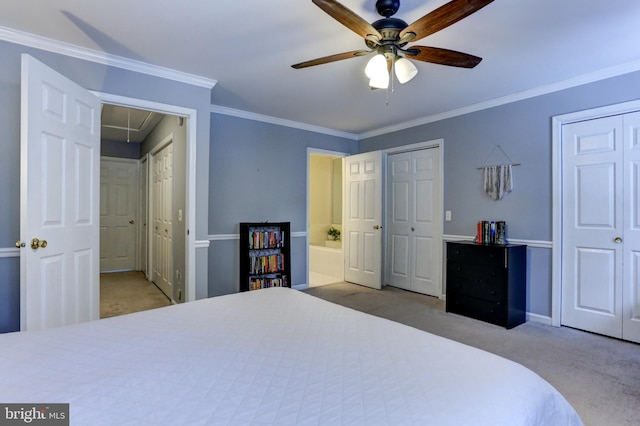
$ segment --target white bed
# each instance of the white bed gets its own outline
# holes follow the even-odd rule
[[[267,424],[442,425],[581,425],[581,420],[571,406],[551,385],[523,366],[497,356],[407,326],[349,309],[288,288],[274,288],[220,297],[45,331],[0,335],[0,403],[69,403],[71,425]]]

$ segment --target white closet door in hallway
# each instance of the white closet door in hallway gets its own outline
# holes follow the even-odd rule
[[[442,286],[440,276],[440,250],[442,234],[440,195],[441,188],[440,165],[440,147],[426,149],[389,155],[387,159],[388,164],[387,195],[387,224],[388,228],[387,251],[387,284],[409,290],[438,297],[442,296]]]
[[[563,125],[562,134],[563,172],[562,299],[562,324],[640,343],[640,113],[632,113]]]
[[[152,267],[153,271],[152,276],[153,282],[173,301],[172,278],[172,202],[173,158],[173,144],[170,143],[153,155],[153,190],[152,195],[153,235],[152,254],[153,258]]]
[[[100,165],[100,272],[134,270],[137,262],[137,213],[139,188],[138,171],[138,161],[114,158],[102,158]]]

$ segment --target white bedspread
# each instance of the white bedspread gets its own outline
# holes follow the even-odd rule
[[[70,403],[71,425],[128,425],[211,424],[234,425],[289,424],[420,425],[581,425],[580,419],[563,397],[538,375],[520,365],[488,353],[410,327],[345,308],[287,288],[274,288],[220,297],[46,331],[0,335],[0,403]]]

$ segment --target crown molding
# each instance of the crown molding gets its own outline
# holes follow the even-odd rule
[[[418,126],[435,122],[454,117],[535,97],[610,78],[622,75],[640,70],[640,61],[633,61],[631,62],[601,70],[558,82],[523,91],[475,104],[433,115],[358,134],[358,139],[361,140]]]
[[[354,140],[358,140],[358,135],[333,129],[303,123],[255,113],[245,111],[217,105],[211,105],[211,112],[219,114],[227,115],[245,119],[263,122],[307,131],[335,136]]]
[[[16,30],[0,26],[0,40],[6,41],[63,55],[87,61],[149,75],[205,88],[211,89],[217,84],[217,80],[207,78],[135,60],[90,49]]]

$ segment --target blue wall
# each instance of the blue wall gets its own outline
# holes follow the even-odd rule
[[[209,225],[210,235],[238,235],[240,222],[279,221],[291,221],[291,232],[306,233],[307,173],[307,147],[344,152],[355,153],[358,143],[354,140],[217,114],[211,114]],[[239,282],[238,241],[228,238],[212,239],[209,251],[209,295],[214,296],[237,291]],[[292,249],[292,285],[306,284],[306,238],[295,237],[291,239]]]

